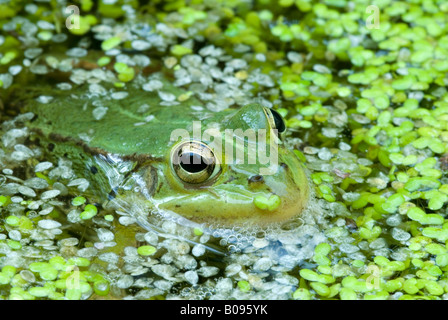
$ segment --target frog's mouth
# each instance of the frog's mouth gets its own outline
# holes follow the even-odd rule
[[[264,226],[271,224],[285,221],[299,214],[303,209],[303,202],[294,200],[291,196],[281,198],[273,194],[268,195],[260,194],[251,197],[242,194],[225,192],[217,199],[212,199],[208,196],[188,196],[181,199],[176,199],[176,203],[174,206],[169,202],[162,204],[159,208],[170,210],[198,223],[205,223],[209,225],[230,226],[242,226],[246,224]],[[297,192],[296,196],[301,195]]]

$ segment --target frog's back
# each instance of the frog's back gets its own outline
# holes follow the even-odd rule
[[[193,121],[218,122],[223,115],[203,109],[200,101],[193,97],[189,97],[186,101],[179,102],[177,98],[186,92],[165,81],[160,93],[145,91],[139,88],[130,87],[125,90],[109,89],[106,94],[100,95],[92,93],[88,85],[83,85],[71,90],[61,90],[46,86],[27,88],[27,99],[23,104],[24,111],[31,111],[38,117],[29,125],[33,128],[38,129],[42,134],[53,139],[80,141],[91,150],[99,150],[122,155],[149,155],[154,158],[163,157],[170,142],[171,133],[177,129],[184,129],[191,132]],[[121,99],[120,94],[127,95]]]

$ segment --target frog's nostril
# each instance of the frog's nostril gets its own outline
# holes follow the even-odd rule
[[[262,182],[264,181],[264,177],[261,175],[255,175],[248,178],[249,183],[253,183]]]

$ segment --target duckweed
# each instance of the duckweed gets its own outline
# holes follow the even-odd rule
[[[118,74],[118,79],[123,82],[127,82],[131,81],[134,77],[135,76],[135,72],[133,68],[126,65],[125,63],[118,62],[114,64],[114,68],[115,70]]]
[[[122,40],[121,39],[120,37],[111,37],[108,39],[103,41],[101,45],[101,47],[103,51],[107,51],[112,49],[120,44]]]
[[[64,258],[60,256],[54,256],[56,257],[52,257],[49,261],[49,264],[54,268],[57,270],[62,271],[66,269],[66,262]]]
[[[301,269],[300,272],[300,276],[305,279],[309,281],[318,281],[319,279],[319,275],[315,272],[311,270],[307,269]]]
[[[0,273],[0,284],[4,285],[9,283],[11,279],[12,278],[7,275],[3,273]]]
[[[143,256],[149,256],[154,254],[157,250],[155,247],[151,246],[140,246],[137,250],[138,254],[142,255]]]
[[[86,198],[81,196],[77,196],[79,197],[75,197],[72,201],[72,205],[75,206],[79,206],[83,205],[86,201]]]
[[[67,262],[68,265],[75,265],[79,267],[87,267],[90,265],[90,261],[88,259],[80,257],[76,257],[74,258],[70,258]]]
[[[102,296],[106,296],[109,292],[110,287],[109,282],[108,282],[104,280],[95,281],[93,287],[96,294]]]
[[[265,210],[272,211],[279,207],[281,202],[280,196],[276,195],[271,195],[268,199],[264,196],[258,196],[254,197],[253,203],[254,203],[256,207],[262,210]]]
[[[80,218],[84,220],[88,220],[92,218],[97,214],[98,210],[96,206],[89,204],[87,204],[84,208],[84,212],[83,210],[80,214]]]
[[[312,296],[309,290],[304,288],[300,288],[295,291],[294,291],[293,295],[293,299],[298,300],[311,300]]]
[[[339,293],[341,300],[357,300],[358,296],[356,292],[352,289],[351,288],[347,288],[343,287],[344,288],[341,288]]]
[[[420,222],[422,224],[429,224],[433,225],[442,224],[444,223],[444,218],[441,216],[437,214],[427,214],[421,209],[417,207],[413,207],[408,210],[407,214],[410,219]]]
[[[20,222],[20,218],[16,216],[8,216],[5,221],[8,225],[13,226],[18,226]]]
[[[2,207],[6,205],[8,203],[9,199],[8,197],[2,195],[1,197],[0,195],[0,206]]]
[[[239,280],[237,284],[239,288],[242,292],[246,292],[250,291],[251,287],[249,283],[250,282],[244,281],[246,280],[241,280],[240,282]]]
[[[196,236],[200,236],[204,233],[203,232],[202,230],[198,228],[194,228],[194,229],[193,231]]]
[[[310,282],[310,287],[319,295],[324,297],[329,296],[331,292],[330,288],[324,284],[319,282],[312,282],[311,284]]]
[[[28,292],[35,297],[41,298],[46,297],[50,294],[50,290],[48,288],[42,287],[32,287],[28,289]]]

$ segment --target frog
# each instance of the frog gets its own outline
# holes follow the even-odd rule
[[[105,83],[101,92],[94,90],[95,84],[73,84],[70,90],[54,84],[36,81],[32,84],[15,89],[15,93],[9,97],[10,103],[23,112],[32,112],[34,116],[27,125],[33,133],[33,140],[53,159],[65,158],[70,160],[76,173],[90,182],[88,191],[102,202],[115,202],[139,208],[142,221],[153,215],[180,219],[198,224],[228,227],[235,226],[266,226],[282,223],[301,216],[310,204],[311,193],[305,166],[294,151],[289,149],[284,141],[287,130],[283,117],[275,110],[257,103],[250,103],[241,107],[230,107],[221,111],[209,110],[201,100],[192,93],[174,85],[172,79],[157,73],[151,76],[160,87],[151,91],[142,89],[141,85],[128,84],[123,91]]]

